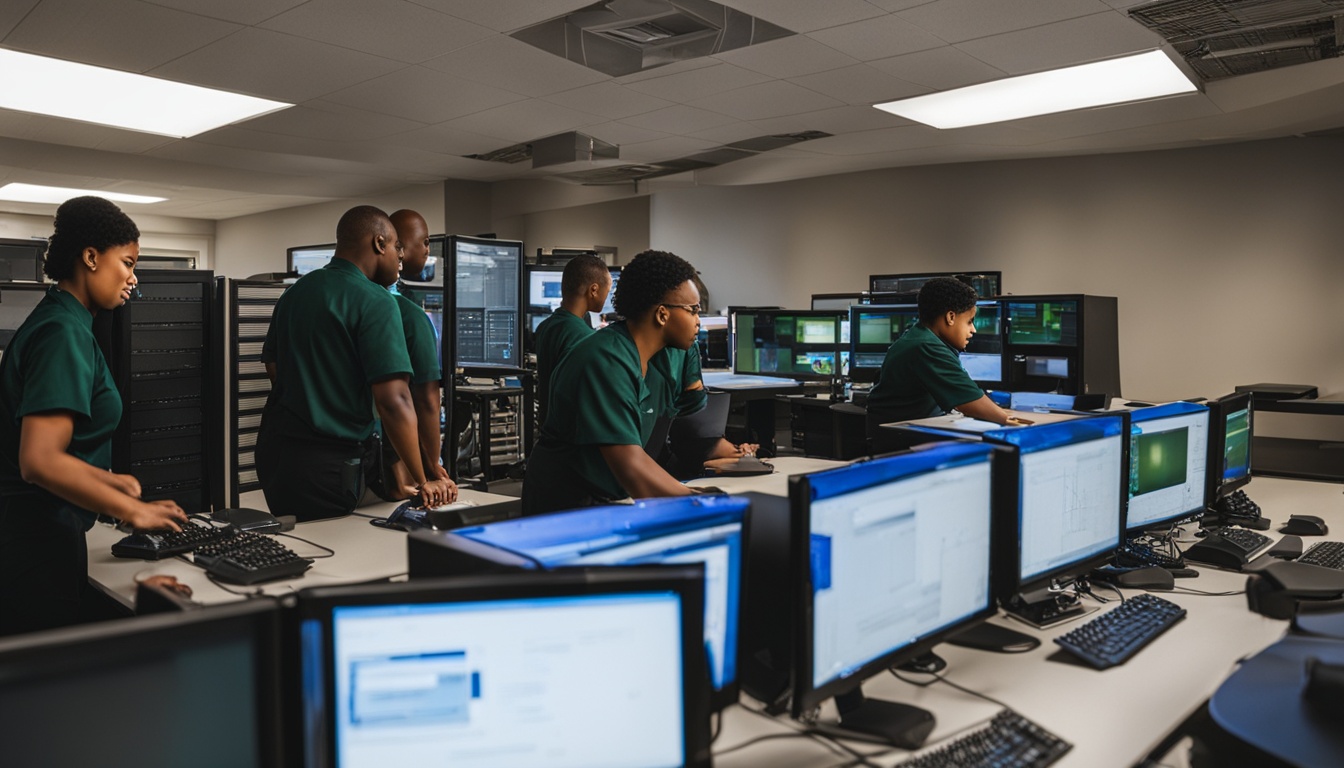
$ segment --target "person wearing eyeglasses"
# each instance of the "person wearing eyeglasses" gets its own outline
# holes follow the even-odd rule
[[[561,278],[561,304],[554,312],[538,325],[536,332],[538,425],[544,425],[548,411],[551,379],[554,370],[559,363],[577,344],[593,334],[594,330],[587,319],[587,312],[601,312],[611,288],[611,273],[604,262],[593,254],[580,254],[566,263]]]
[[[621,499],[688,495],[695,492],[672,477],[643,450],[661,408],[646,382],[650,363],[664,348],[687,349],[694,344],[699,327],[700,297],[694,282],[695,268],[675,254],[645,250],[625,267],[613,301],[616,313],[625,319],[611,324],[580,342],[559,362],[550,382],[550,410],[529,460],[522,491],[523,514],[529,515],[606,503]]]
[[[678,419],[693,419],[706,405],[707,395],[702,378],[701,360],[698,345],[693,344],[685,350],[670,346],[653,358],[645,380],[657,404],[655,408],[658,420],[671,422],[666,429],[655,428],[655,433],[661,432],[666,435],[662,445],[646,445],[646,450],[665,468],[681,481],[703,476],[705,461],[739,458],[757,452],[759,445],[750,443],[734,444],[727,440],[721,432],[714,439],[688,435],[685,430],[679,430]]]

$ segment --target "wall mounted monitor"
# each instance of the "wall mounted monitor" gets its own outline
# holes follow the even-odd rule
[[[18,329],[44,297],[53,284],[26,282],[2,282],[0,286],[0,350],[6,349]]]
[[[1203,513],[1207,502],[1207,471],[1209,452],[1210,411],[1207,406],[1183,402],[1176,402],[1130,411],[1131,431],[1129,457],[1127,531],[1131,534],[1170,525],[1181,519]]]
[[[907,705],[864,699],[859,687],[864,680],[923,653],[949,635],[978,623],[995,613],[991,558],[997,508],[992,467],[998,451],[983,443],[944,443],[928,449],[897,454],[830,470],[790,478],[797,627],[792,714],[799,718],[835,696],[842,728],[880,735],[898,745],[917,746],[934,726],[931,714]]]
[[[806,380],[828,381],[843,375],[849,361],[849,352],[847,338],[848,314],[834,311],[756,310],[735,312],[730,317],[734,373]]]
[[[737,675],[739,623],[744,543],[744,523],[750,503],[746,498],[710,495],[638,501],[635,505],[602,506],[496,523],[452,532],[417,535],[409,545],[410,577],[463,575],[512,567],[547,568],[703,562],[705,569],[705,642],[717,708],[738,701]]]
[[[1012,345],[1038,345],[1073,347],[1078,345],[1078,302],[1073,300],[1016,301],[1011,299],[1003,299],[1006,312],[1007,341]],[[1066,365],[1061,369],[1047,357],[1041,357],[1034,371],[1030,359],[1027,364],[1029,375],[1068,377],[1067,360],[1060,358]]]
[[[979,271],[977,272],[934,272],[870,275],[869,282],[869,293],[874,294],[893,294],[907,296],[913,299],[925,283],[937,277],[967,278],[981,298],[987,299],[1003,294],[1002,273],[998,271]]]
[[[703,568],[699,564],[564,572],[516,573],[304,590],[298,599],[309,764],[352,768],[424,765],[520,766],[545,765],[560,768],[709,765],[709,712],[702,644]]]
[[[298,682],[285,676],[281,663],[281,619],[277,601],[255,599],[186,612],[146,616],[15,636],[0,640],[0,732],[6,766],[58,766],[97,765],[171,768],[207,762],[218,765],[279,767],[286,764],[285,741],[291,734],[282,710],[282,689]],[[211,716],[201,713],[202,697],[208,699]],[[128,726],[129,716],[144,727]]]
[[[867,302],[868,296],[867,292],[858,292],[854,293],[813,294],[811,298],[811,309],[818,310],[848,311],[850,306]]]
[[[1208,478],[1209,484],[1208,500],[1210,504],[1218,499],[1247,484],[1251,481],[1252,432],[1253,412],[1251,392],[1244,392],[1225,396],[1209,402]],[[0,297],[4,290],[0,288]]]
[[[20,281],[29,282],[41,282],[43,278],[42,266],[48,244],[47,239],[0,238],[0,282]]]
[[[448,304],[447,315],[453,319],[454,332],[444,338],[450,348],[444,351],[445,367],[451,359],[453,367],[469,374],[500,375],[521,370],[521,362],[522,242],[452,235],[447,242],[448,266],[453,275],[452,286],[445,291]]]
[[[337,246],[333,244],[324,244],[292,247],[287,250],[286,271],[290,273],[296,273],[301,276],[323,267],[333,258]]]

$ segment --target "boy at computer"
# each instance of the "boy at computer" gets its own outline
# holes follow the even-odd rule
[[[544,425],[549,408],[550,382],[556,366],[573,347],[595,332],[587,318],[588,312],[601,312],[613,283],[608,268],[598,257],[590,254],[580,254],[565,264],[561,279],[561,304],[554,312],[538,325],[535,334],[538,374],[538,425]]]

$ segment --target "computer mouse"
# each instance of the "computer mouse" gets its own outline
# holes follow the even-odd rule
[[[1136,408],[1141,408],[1152,407],[1153,404],[1151,403],[1139,401],[1131,401],[1123,403],[1124,407]]]
[[[1279,529],[1282,533],[1301,536],[1319,536],[1328,534],[1328,527],[1321,517],[1312,515],[1290,515],[1289,520]]]

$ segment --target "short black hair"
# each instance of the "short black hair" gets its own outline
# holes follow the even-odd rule
[[[928,281],[920,288],[917,299],[920,321],[927,323],[932,322],[950,311],[958,314],[968,311],[974,307],[979,297],[975,289],[966,282],[952,277],[936,277]]]
[[[593,284],[600,284],[604,278],[609,277],[609,272],[605,263],[595,255],[589,254],[581,254],[570,259],[565,265],[562,276],[562,295],[567,298],[586,293],[589,286]]]
[[[53,230],[43,262],[43,271],[51,280],[59,281],[71,278],[84,250],[91,247],[100,252],[109,248],[139,242],[140,231],[134,222],[115,204],[103,198],[94,196],[82,196],[68,200],[60,205],[55,216]]]
[[[396,230],[387,214],[382,210],[374,206],[363,205],[352,208],[345,212],[338,222],[336,235],[338,249],[351,247],[385,232],[383,222],[386,222],[386,228],[391,230],[392,237],[396,239]]]
[[[696,277],[696,270],[689,262],[669,252],[653,250],[648,250],[637,255],[623,268],[613,302],[616,313],[627,319],[639,317],[663,301],[667,294]]]

